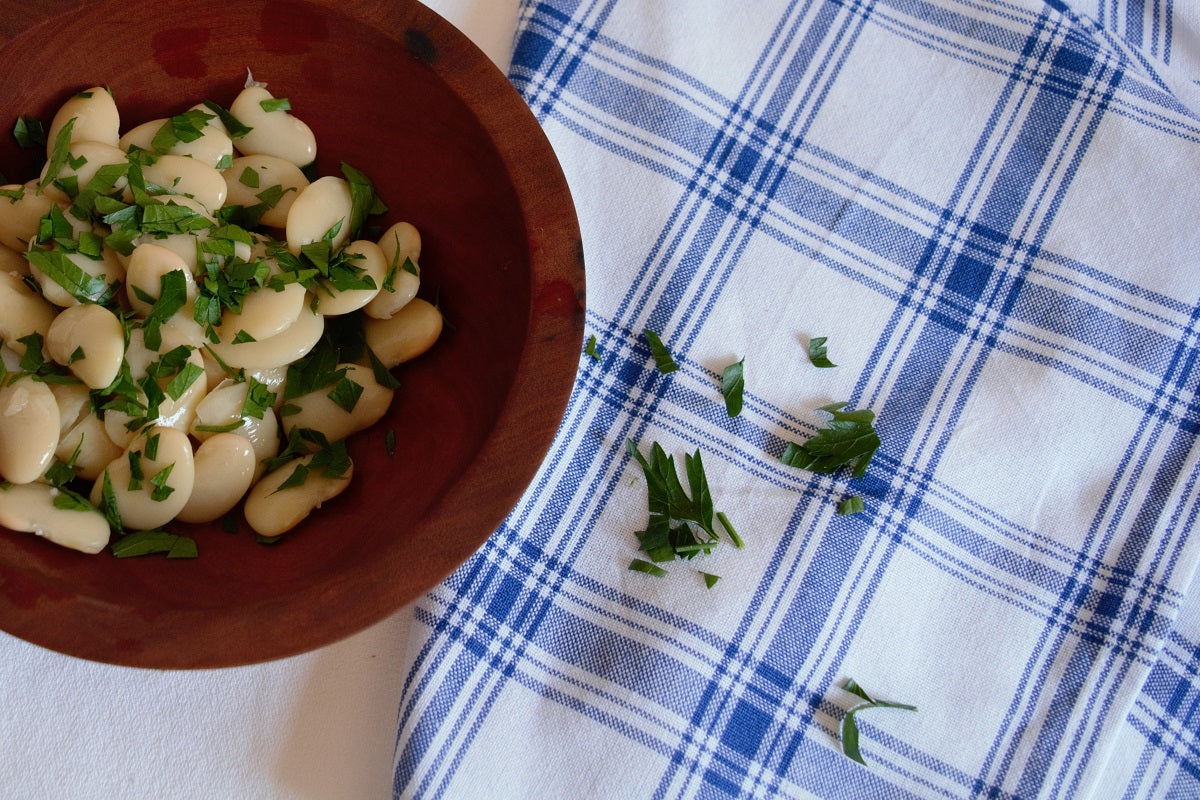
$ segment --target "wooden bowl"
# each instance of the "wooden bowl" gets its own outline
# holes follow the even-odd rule
[[[534,116],[497,68],[461,33],[415,0],[225,2],[194,0],[185,7],[143,0],[18,3],[0,0],[0,93],[5,133],[20,114],[48,121],[69,95],[93,85],[109,86],[122,114],[122,131],[141,121],[177,114],[206,98],[228,107],[244,83],[247,67],[315,131],[320,175],[337,174],[342,160],[369,174],[389,209],[381,224],[408,219],[424,234],[422,295],[439,301],[452,328],[425,356],[395,370],[402,386],[387,417],[349,442],[356,469],[352,486],[271,547],[258,544],[246,525],[232,535],[217,525],[176,527],[194,536],[201,554],[195,561],[82,555],[27,534],[0,530],[0,628],[36,644],[82,658],[139,667],[188,668],[232,666],[279,658],[326,645],[377,622],[429,590],[467,559],[501,523],[537,470],[561,419],[578,364],[583,332],[584,278],[579,228],[563,174]],[[0,167],[12,182],[36,177],[34,161],[6,135],[0,149]],[[394,430],[398,448],[389,456],[384,438]]]

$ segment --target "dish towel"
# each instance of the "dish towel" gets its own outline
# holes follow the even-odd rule
[[[548,798],[1132,798],[1200,797],[1200,587],[1189,592],[1197,563],[1200,312],[1200,24],[1182,2],[1016,0],[534,0],[522,4],[510,76],[553,143],[573,191],[586,248],[588,345],[557,440],[519,505],[475,557],[416,605],[398,718],[395,797]],[[845,755],[844,718],[854,707],[861,763]],[[742,409],[733,417],[725,398],[735,396],[741,362]],[[637,558],[667,572],[664,577],[628,568]]]

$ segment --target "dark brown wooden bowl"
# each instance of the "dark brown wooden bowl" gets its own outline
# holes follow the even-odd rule
[[[351,487],[271,548],[257,544],[246,525],[233,535],[215,526],[183,526],[199,543],[196,561],[82,555],[26,534],[0,531],[0,628],[30,642],[78,657],[124,665],[161,668],[221,667],[276,659],[332,643],[392,614],[439,582],[472,554],[499,525],[534,475],[560,422],[577,368],[583,332],[584,280],[579,229],[562,171],[537,121],[498,69],[455,28],[414,0],[280,2],[194,0],[185,6],[144,0],[24,3],[0,0],[0,124],[8,131],[19,114],[45,120],[73,93],[93,85],[109,86],[122,113],[123,127],[180,112],[206,98],[228,106],[243,84],[247,67],[317,133],[319,173],[336,174],[343,159],[367,172],[390,208],[383,225],[405,218],[423,231],[423,297],[438,297],[453,328],[427,355],[396,370],[403,385],[387,418],[350,442],[356,473]],[[10,181],[33,178],[33,161],[4,134],[0,165]],[[384,441],[386,430],[395,431],[398,448],[390,458]]]

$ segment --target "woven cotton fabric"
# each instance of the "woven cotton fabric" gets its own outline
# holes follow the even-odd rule
[[[573,191],[586,249],[590,353],[584,353],[557,440],[513,514],[468,563],[416,605],[398,721],[395,797],[684,798],[1143,798],[1200,796],[1200,588],[1190,590],[1197,560],[1200,300],[1200,128],[1193,12],[1174,3],[965,0],[543,0],[522,6],[510,76],[550,138]],[[712,554],[664,563],[665,578],[628,570],[647,522],[647,484],[626,442],[647,455],[655,442],[683,468],[685,454],[700,453],[713,499],[746,543],[740,550],[725,537]],[[787,444],[807,442],[829,423],[823,405],[873,410],[881,446],[864,474],[819,474],[782,463]],[[842,754],[840,722],[858,698],[843,688],[851,678],[875,697],[918,706],[916,712],[872,707],[856,714],[865,766]],[[744,409],[731,418],[720,391],[723,369],[744,362]],[[660,372],[644,331],[657,331],[679,368]],[[824,336],[833,367],[816,367],[807,347]],[[839,515],[840,502],[859,496],[863,511]]]

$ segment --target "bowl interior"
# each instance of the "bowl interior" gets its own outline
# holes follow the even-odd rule
[[[184,16],[163,3],[127,1],[53,4],[3,22],[8,40],[0,46],[0,86],[6,131],[20,114],[47,122],[70,94],[93,85],[109,86],[122,114],[122,130],[211,99],[227,107],[244,83],[247,68],[313,129],[318,141],[317,173],[336,176],[343,160],[370,175],[388,208],[380,223],[408,220],[422,232],[422,296],[441,305],[450,327],[431,352],[395,370],[402,385],[386,418],[349,442],[356,472],[350,488],[272,546],[258,545],[244,521],[232,535],[218,524],[172,527],[195,537],[201,556],[192,561],[83,555],[7,530],[0,539],[0,627],[29,641],[86,658],[155,668],[225,666],[285,656],[333,641],[384,617],[438,582],[473,552],[501,521],[536,470],[560,419],[575,371],[582,332],[583,279],[578,230],[568,192],[549,146],[524,104],[488,59],[447,23],[416,2],[369,2],[344,11],[326,2],[193,2]],[[5,135],[0,146],[0,168],[11,182],[35,177],[34,159]],[[396,451],[388,454],[388,432],[394,432]]]

